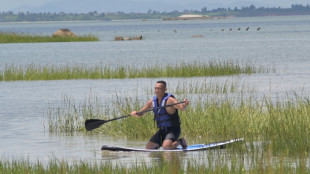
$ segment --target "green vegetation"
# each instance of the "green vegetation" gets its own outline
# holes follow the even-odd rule
[[[258,157],[254,160],[257,160],[256,164],[247,164],[242,159],[236,155],[231,155],[228,160],[224,160],[217,155],[210,155],[209,160],[214,160],[208,164],[210,165],[201,164],[198,160],[192,160],[182,165],[178,160],[164,161],[158,164],[154,162],[150,164],[143,163],[134,165],[129,167],[121,164],[114,165],[108,162],[97,164],[91,164],[82,161],[71,164],[67,161],[54,159],[49,161],[47,166],[40,162],[32,163],[26,160],[12,161],[8,161],[0,160],[0,173],[21,174],[37,173],[44,174],[55,174],[53,173],[62,174],[72,173],[95,174],[105,174],[109,173],[122,174],[126,174],[130,173],[141,174],[149,173],[152,174],[175,173],[181,174],[188,173],[201,173],[205,174],[212,173],[221,173],[225,174],[232,173],[251,173],[255,174],[268,173],[309,173],[308,162],[305,158],[301,157],[290,161],[290,163],[282,159],[278,162],[270,162],[272,157]]]
[[[24,66],[8,65],[1,69],[0,70],[0,81],[30,80],[53,80],[76,79],[112,79],[135,78],[145,78],[168,77],[189,77],[212,76],[222,76],[242,74],[249,74],[256,73],[271,72],[270,68],[265,68],[262,66],[256,65],[256,66],[246,62],[245,65],[239,65],[239,61],[211,61],[208,63],[203,63],[199,62],[191,63],[184,63],[173,65],[168,65],[164,66],[160,65],[152,66],[144,66],[140,69],[129,66],[119,66],[114,68],[109,65],[98,65],[94,67],[88,67],[84,65],[80,65],[68,66],[70,65],[60,66],[51,65],[41,66],[33,64]]]
[[[193,103],[187,110],[180,113],[183,130],[182,134],[186,137],[195,137],[204,139],[207,141],[216,141],[226,139],[245,137],[248,142],[252,143],[256,141],[263,141],[263,147],[267,149],[271,148],[273,153],[285,153],[294,154],[310,152],[310,99],[301,97],[295,94],[294,98],[289,96],[286,99],[274,101],[266,97],[259,99],[252,96],[244,97],[238,97],[227,94],[223,95],[219,94],[214,95],[210,94],[203,95],[198,93],[200,97],[195,99],[190,99]],[[85,131],[84,122],[86,119],[95,118],[106,120],[128,114],[133,110],[137,110],[143,106],[135,97],[118,97],[108,106],[104,108],[110,108],[104,111],[99,98],[94,101],[89,99],[79,106],[72,104],[72,100],[66,99],[62,106],[58,108],[50,109],[48,115],[49,128],[50,132],[59,133],[65,133],[77,131]],[[157,131],[154,125],[153,114],[150,112],[140,119],[133,117],[110,122],[93,131],[97,133],[106,134],[116,136],[123,136],[137,138],[148,138]],[[241,96],[247,96],[242,91]],[[177,96],[183,98],[181,94]],[[170,92],[174,92],[172,88]],[[191,96],[196,96],[192,93]]]
[[[170,89],[169,87],[169,91],[172,91],[172,93],[178,96],[180,95],[199,94],[217,94],[238,93],[242,93],[255,92],[256,90],[255,88],[245,84],[244,82],[241,82],[241,78],[235,79],[237,78],[233,78],[230,80],[224,80],[220,81],[212,80],[208,81],[204,80],[196,81],[189,81],[191,80],[186,81],[178,82],[175,89]],[[153,88],[150,88],[147,92],[149,93],[147,94],[153,94]]]
[[[221,16],[236,16],[240,17],[251,16],[265,16],[288,15],[310,15],[310,8],[309,4],[305,6],[296,4],[293,5],[291,5],[291,8],[283,8],[277,7],[269,8],[261,7],[257,8],[253,5],[246,7],[246,6],[239,9],[237,7],[233,9],[229,8],[221,8],[209,10],[205,6],[200,10],[191,10],[187,9],[182,12],[175,10],[171,12],[161,12],[149,9],[147,13],[133,13],[135,12],[127,13],[121,12],[99,13],[96,11],[85,13],[66,13],[62,12],[58,13],[52,13],[48,12],[42,13],[38,13],[22,12],[14,13],[10,11],[0,13],[0,22],[8,22],[31,21],[74,21],[97,20],[113,20],[136,19],[156,19],[171,18],[190,13],[193,14],[199,14],[206,15],[214,17]]]
[[[281,98],[255,97],[250,94],[254,89],[245,90],[243,85],[238,80],[234,83],[212,81],[213,86],[224,86],[215,88],[199,79],[199,82],[180,82],[175,88],[169,87],[169,92],[174,93],[178,91],[178,98],[189,98],[191,103],[187,110],[180,112],[182,127],[182,136],[200,142],[209,142],[245,137],[245,143],[231,145],[224,151],[214,150],[199,152],[199,158],[191,159],[173,156],[173,154],[165,155],[159,161],[146,164],[137,163],[130,167],[115,163],[88,165],[84,162],[75,163],[72,167],[65,162],[60,162],[53,166],[54,171],[64,170],[69,172],[98,173],[108,173],[112,170],[117,173],[202,173],[308,173],[310,169],[308,165],[309,161],[310,143],[310,98],[293,93],[289,93]],[[63,104],[55,108],[49,108],[47,115],[50,133],[57,134],[73,133],[77,131],[86,132],[83,122],[87,119],[94,118],[106,120],[127,114],[142,107],[144,103],[135,96],[121,96],[116,94],[112,101],[102,101],[96,97],[88,97],[83,103],[76,105],[73,100],[65,96]],[[88,133],[124,137],[148,139],[157,130],[154,125],[153,114],[149,112],[141,118],[130,117],[107,123]],[[149,98],[153,95],[151,89],[139,90],[146,92],[145,96]],[[29,167],[21,164],[22,169],[29,169],[38,170],[36,164]],[[3,162],[3,168],[14,168],[8,162]],[[127,91],[132,94],[139,92]],[[233,90],[225,90],[228,88]],[[168,160],[165,156],[169,156]]]
[[[24,34],[6,33],[0,33],[0,43],[27,43],[46,42],[72,42],[91,41],[97,41],[99,40],[97,37],[89,35],[83,36],[73,36],[75,37],[69,36],[64,37],[58,36],[47,36],[49,35],[44,36],[36,35]]]
[[[79,131],[84,131],[84,120],[91,118],[100,118],[109,119],[110,117],[106,115],[114,115],[111,117],[117,117],[121,115],[128,114],[132,107],[130,103],[139,108],[140,107],[137,101],[132,101],[128,96],[121,97],[117,95],[115,100],[106,103],[102,103],[101,99],[95,96],[88,96],[83,103],[77,104],[73,101],[75,100],[65,95],[63,98],[63,102],[57,107],[50,107],[47,113],[48,119],[48,123],[49,131],[53,133],[59,133]],[[175,89],[169,88],[170,92],[179,96],[187,95],[192,94],[192,95],[207,94],[214,94],[245,92],[254,92],[255,88],[251,88],[241,83],[239,79],[232,82],[228,81],[222,82],[214,81],[208,82],[206,81],[198,83],[199,82],[179,82]],[[139,136],[145,137],[150,135],[150,133],[154,131],[154,127],[150,125],[150,127],[143,131],[139,133]],[[151,97],[154,93],[153,88],[145,89],[146,95]],[[147,120],[142,120],[144,125],[148,125],[154,122],[153,121]],[[115,132],[105,132],[107,133],[127,135],[118,130]],[[124,126],[129,129],[130,124]],[[129,123],[124,120],[124,124]],[[136,93],[136,91],[131,91],[132,93]],[[109,127],[114,130],[115,128]],[[123,129],[122,131],[127,132]]]

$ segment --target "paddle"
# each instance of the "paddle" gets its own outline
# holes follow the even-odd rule
[[[115,118],[108,120],[92,119],[86,120],[85,123],[85,127],[87,131],[90,131],[97,128],[106,123],[112,121],[124,118],[131,116],[131,114],[129,114],[127,115]],[[137,112],[137,114],[140,114],[148,112],[153,110],[154,109],[158,110],[159,109],[175,105],[180,104],[186,102],[184,101],[176,103],[163,106],[159,107],[146,110],[141,112]]]

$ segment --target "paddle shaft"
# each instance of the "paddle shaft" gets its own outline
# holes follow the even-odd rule
[[[99,127],[103,124],[108,122],[124,118],[131,116],[131,114],[127,114],[129,115],[122,116],[117,118],[115,118],[108,120],[92,119],[86,120],[85,123],[85,127],[87,131],[90,131]],[[154,110],[156,110],[167,107],[183,103],[186,101],[183,101],[181,102],[176,103],[163,106],[154,108],[139,112],[137,112],[137,114],[141,114]]]
[[[152,111],[155,109],[156,110],[168,107],[179,104],[185,103],[185,101],[180,102],[176,103],[163,106],[149,109],[144,111],[138,112],[137,113],[138,115],[141,114]],[[110,119],[111,120],[106,120],[105,123],[107,122],[116,120],[124,118],[131,116],[131,114],[130,114],[116,118]]]

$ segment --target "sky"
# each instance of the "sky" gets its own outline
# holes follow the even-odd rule
[[[228,0],[230,1],[224,0],[111,0],[66,0],[0,0],[0,12],[5,12],[9,11],[18,12],[22,11],[25,12],[61,12],[59,11],[68,12],[77,12],[75,13],[95,11],[100,12],[115,12],[119,11],[128,12],[146,12],[150,9],[162,12],[165,11],[169,12],[170,11],[177,10],[182,11],[186,9],[189,10],[200,10],[204,7],[207,7],[207,9],[226,8],[230,7],[231,8],[237,7],[239,8],[253,4],[257,7],[278,7],[287,8],[294,4],[300,4],[305,5],[310,4],[310,0]]]

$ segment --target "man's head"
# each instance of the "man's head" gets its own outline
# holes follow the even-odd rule
[[[166,92],[167,88],[166,87],[166,82],[164,81],[157,81],[155,85],[155,93],[157,97],[163,97]]]

